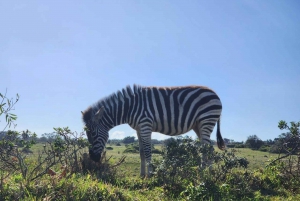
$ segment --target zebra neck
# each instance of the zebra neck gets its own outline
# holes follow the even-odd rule
[[[115,103],[110,105],[114,107],[110,107],[108,113],[105,114],[107,114],[103,121],[103,125],[110,127],[110,129],[116,126],[123,124],[129,123],[129,115],[130,115],[132,110],[132,106],[128,100],[124,101],[123,100],[119,100],[115,102],[113,102]]]
[[[142,93],[141,89],[135,89],[135,92],[131,92],[133,91],[128,87],[122,91],[124,92],[122,94],[120,91],[112,95],[108,98],[103,101],[100,105],[105,106],[106,110],[106,115],[107,113],[106,119],[103,120],[103,125],[109,125],[110,127],[114,127],[123,124],[128,123],[128,124],[132,123],[133,119],[133,117],[137,111],[136,112],[136,108],[138,108],[140,104],[140,97]]]

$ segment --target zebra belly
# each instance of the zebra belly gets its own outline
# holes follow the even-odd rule
[[[190,126],[186,129],[181,128],[177,125],[176,124],[173,128],[172,126],[170,129],[168,125],[163,125],[160,123],[153,123],[152,132],[156,132],[167,135],[171,136],[175,136],[187,133],[188,132],[192,129],[192,126]]]

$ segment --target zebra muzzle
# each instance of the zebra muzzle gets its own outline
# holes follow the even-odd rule
[[[100,160],[100,158],[101,154],[96,154],[91,150],[93,149],[89,149],[89,151],[90,159],[96,162],[99,162]]]

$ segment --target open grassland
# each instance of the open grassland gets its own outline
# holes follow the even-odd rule
[[[118,169],[120,173],[129,177],[138,177],[140,169],[140,155],[136,153],[123,153],[126,148],[125,145],[120,146],[112,145],[108,144],[107,147],[111,147],[111,150],[107,149],[107,157],[110,158],[110,162],[114,164],[120,160],[122,156],[126,156],[125,162],[121,164]],[[256,150],[252,150],[248,148],[234,148],[236,156],[248,158],[247,159],[249,162],[249,169],[252,170],[256,169],[263,168],[270,163],[269,161],[278,157],[278,154],[268,153],[270,152],[264,152]],[[28,156],[34,159],[43,148],[43,144],[37,144],[30,149],[34,152]],[[158,154],[152,154],[153,161],[161,159],[161,156]],[[163,145],[155,145],[155,148],[161,150]],[[223,152],[216,146],[213,148],[218,152]],[[88,152],[87,148],[84,152]]]
[[[126,157],[125,161],[120,167],[120,171],[124,171],[128,176],[135,176],[139,175],[140,162],[140,158],[139,154],[123,153],[123,152],[126,148],[123,146],[108,145],[108,146],[113,148],[113,150],[107,150],[107,154],[108,156],[112,156],[112,162],[118,161],[124,154]],[[249,149],[250,148],[236,148],[236,155],[240,157],[244,157],[248,159],[249,163],[249,169],[252,170],[260,168],[263,168],[268,164],[270,159],[274,159],[279,155],[267,152],[263,152]],[[157,160],[162,158],[159,154],[153,154],[153,160]],[[160,150],[162,149],[162,145],[155,145],[155,148]],[[222,152],[223,151],[219,150],[215,145],[214,149],[218,152]]]
[[[112,180],[103,180],[92,174],[67,174],[63,179],[56,176],[52,176],[47,174],[39,179],[32,182],[26,183],[19,174],[13,174],[2,182],[2,190],[6,193],[1,193],[0,200],[90,200],[167,200],[186,200],[183,194],[179,196],[173,197],[172,190],[177,191],[176,187],[170,190],[161,185],[156,178],[143,179],[139,177],[140,169],[140,155],[137,153],[123,153],[126,148],[125,145],[119,146],[111,144],[106,145],[110,148],[106,150],[106,158],[110,158],[109,163],[114,164],[118,162],[123,156],[127,156],[125,160],[121,165],[117,167],[117,176]],[[256,151],[246,148],[234,149],[236,156],[248,158],[249,164],[247,171],[254,172],[252,177],[257,178],[264,177],[260,170],[264,169],[267,164],[269,164],[268,160],[276,158],[278,154],[271,154],[267,152]],[[281,196],[268,191],[265,196],[260,194],[264,191],[256,190],[257,198],[253,199],[249,199],[245,197],[239,200],[300,200],[299,195],[287,195],[283,192]],[[36,144],[31,149],[33,152],[26,157],[27,162],[34,164],[39,154],[43,148],[43,144]],[[60,164],[52,168],[58,173],[62,172]],[[153,160],[157,161],[163,157],[157,154],[153,154]],[[163,145],[155,145],[155,148],[161,150]],[[212,197],[205,200],[216,200]],[[222,152],[216,147],[214,148],[218,152]],[[190,198],[189,200],[200,200],[198,199]],[[218,200],[227,200],[227,198],[223,198]],[[83,152],[89,152],[86,148]],[[237,173],[243,175],[243,171]],[[24,192],[21,196],[20,192]],[[234,178],[229,179],[229,181]]]

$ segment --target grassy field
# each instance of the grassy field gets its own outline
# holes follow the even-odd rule
[[[124,149],[125,151],[125,146],[121,146],[107,145],[113,148],[113,150],[107,150],[107,156],[112,156],[113,162],[118,161],[124,154],[126,157],[125,162],[120,166],[120,170],[125,172],[129,175],[131,176],[135,176],[139,174],[140,162],[140,158],[139,154],[133,154],[123,153]],[[254,170],[252,169],[263,168],[269,163],[268,161],[277,157],[279,155],[266,152],[264,152],[252,150],[248,148],[237,148],[236,151],[236,155],[240,157],[244,157],[248,159],[249,163],[249,169]],[[153,154],[153,160],[162,158],[157,154]],[[155,145],[155,148],[160,149],[162,145]],[[217,147],[214,147],[216,151],[221,152]]]
[[[140,168],[140,155],[131,153],[123,153],[126,148],[124,145],[119,146],[107,144],[111,149],[106,150],[106,157],[111,159],[108,161],[112,164],[117,163],[123,156],[127,156],[125,160],[117,169],[117,181],[112,182],[99,180],[95,175],[70,174],[66,177],[61,179],[50,177],[46,175],[37,180],[26,185],[20,178],[20,174],[14,174],[9,178],[4,180],[4,186],[1,190],[6,188],[7,194],[0,192],[0,200],[14,200],[19,197],[20,192],[24,191],[23,198],[17,200],[105,200],[185,200],[188,198],[183,198],[173,197],[166,191],[165,187],[160,185],[155,178],[143,179],[139,178]],[[246,148],[235,149],[235,155],[239,157],[244,157],[248,159],[249,163],[247,171],[254,172],[252,178],[267,177],[257,170],[263,170],[267,164],[269,164],[268,160],[277,158],[278,154],[271,154],[267,152],[256,151]],[[292,196],[288,195],[283,198],[281,195],[267,193],[266,197],[260,195],[260,190],[257,188],[258,198],[253,200],[293,200],[300,198],[298,195]],[[27,161],[35,161],[38,154],[43,148],[43,144],[36,144],[30,149],[34,152],[27,156]],[[153,154],[153,160],[158,160],[162,158],[161,155]],[[60,172],[61,164],[53,168],[55,171]],[[162,149],[162,145],[155,145],[155,149]],[[221,152],[216,146],[215,148],[216,152]],[[252,200],[247,198],[240,200]],[[243,172],[236,174],[243,175]],[[5,199],[1,198],[2,195]],[[83,151],[87,152],[87,149]],[[210,200],[214,200],[212,197]]]
[[[135,153],[123,153],[126,148],[125,145],[119,146],[107,144],[107,147],[111,147],[113,150],[107,150],[107,157],[111,157],[110,162],[114,164],[120,160],[122,156],[126,156],[125,162],[121,164],[119,168],[120,172],[132,177],[139,176],[140,166],[140,155]],[[237,156],[247,158],[249,162],[249,169],[252,170],[260,168],[264,168],[269,162],[270,159],[275,159],[279,154],[274,154],[267,152],[263,152],[255,150],[252,150],[248,148],[235,148]],[[33,153],[31,157],[35,157],[37,155],[38,151],[43,149],[43,144],[35,144],[32,148]],[[158,154],[153,154],[152,157],[153,160],[159,159],[162,157]],[[161,150],[162,145],[155,145],[155,148]],[[223,152],[215,146],[214,149],[218,152]]]

